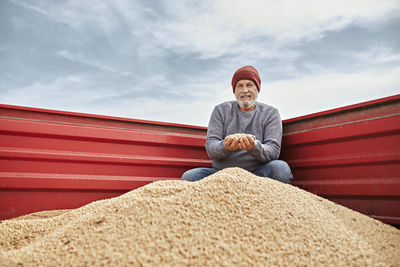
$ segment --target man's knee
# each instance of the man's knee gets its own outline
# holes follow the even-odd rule
[[[181,178],[182,180],[191,181],[197,181],[202,179],[216,172],[218,170],[211,168],[197,168],[186,171]]]
[[[273,172],[276,177],[276,179],[282,182],[287,183],[291,183],[292,178],[293,180],[293,175],[289,166],[285,161],[279,160],[275,160],[271,162],[272,164]]]
[[[293,175],[289,166],[285,161],[279,160],[273,160],[264,165],[261,172],[262,176],[268,177],[285,183],[291,183],[292,178],[293,180]]]
[[[195,181],[197,180],[196,177],[197,176],[195,170],[196,169],[192,169],[190,170],[189,170],[184,173],[183,174],[181,178],[182,180],[191,181]]]

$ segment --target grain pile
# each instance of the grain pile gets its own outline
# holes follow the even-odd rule
[[[343,207],[292,186],[256,176],[239,168],[229,168],[197,182],[190,182],[173,180],[156,182],[111,199],[94,202],[78,209],[28,216],[0,222],[0,264],[4,266],[27,266],[90,265],[179,266],[265,266],[269,265],[304,266],[400,266],[400,230]]]

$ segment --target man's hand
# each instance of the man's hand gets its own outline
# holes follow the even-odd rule
[[[228,150],[233,151],[241,149],[246,150],[251,150],[255,145],[255,141],[256,139],[254,135],[246,134],[232,134],[226,137],[225,136],[224,142],[225,148]]]
[[[239,146],[239,139],[234,137],[235,136],[230,135],[225,137],[224,142],[225,147],[227,150],[234,151],[240,149]]]
[[[255,136],[247,134],[239,139],[239,148],[245,150],[252,150],[255,145],[255,140],[256,140]]]

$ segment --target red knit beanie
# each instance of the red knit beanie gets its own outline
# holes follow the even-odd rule
[[[232,80],[232,87],[234,92],[235,87],[237,82],[241,80],[250,80],[254,82],[256,85],[259,92],[260,90],[261,81],[260,79],[258,71],[253,67],[251,66],[246,66],[239,68],[234,74]]]

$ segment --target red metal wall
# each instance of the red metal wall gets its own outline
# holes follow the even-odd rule
[[[400,225],[400,94],[385,98],[296,118],[284,121],[284,134],[282,143],[283,147],[281,158],[287,161],[291,167],[295,177],[294,185],[360,212],[385,222]]]
[[[5,219],[37,211],[55,209],[76,208],[95,200],[113,197],[156,180],[180,178],[183,172],[197,166],[211,166],[211,162],[208,158],[204,149],[206,128],[201,127],[100,116],[4,105],[0,105],[0,219]]]
[[[5,219],[37,211],[79,207],[92,201],[116,196],[150,182],[162,179],[178,179],[185,170],[199,166],[212,166],[204,149],[206,128],[201,127],[74,113],[4,105],[0,105],[0,219]],[[400,224],[400,94],[390,97],[291,119],[283,122],[284,130],[281,158],[289,162],[295,176],[294,185],[388,223]]]

